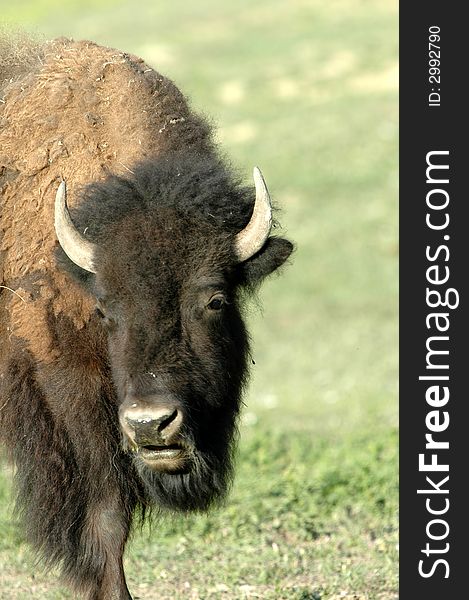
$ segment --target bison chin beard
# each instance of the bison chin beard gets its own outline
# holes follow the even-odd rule
[[[148,467],[142,459],[135,457],[137,470],[143,482],[148,501],[158,508],[179,512],[205,511],[214,505],[222,502],[226,496],[231,484],[233,473],[233,455],[235,443],[233,434],[231,441],[224,443],[224,449],[217,448],[216,452],[207,450],[195,450],[192,455],[186,471],[172,473],[155,471]]]

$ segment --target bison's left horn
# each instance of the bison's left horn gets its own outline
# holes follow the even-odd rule
[[[96,273],[96,269],[94,265],[95,245],[88,240],[77,230],[72,221],[67,207],[66,194],[66,186],[65,181],[62,181],[56,194],[55,205],[55,228],[56,234],[62,248],[67,255],[76,265],[89,272]]]
[[[246,227],[236,235],[235,242],[235,249],[240,262],[244,262],[260,250],[269,236],[272,224],[272,211],[269,193],[263,177],[259,169],[255,167],[253,173],[256,191],[256,197],[253,212],[250,220]]]

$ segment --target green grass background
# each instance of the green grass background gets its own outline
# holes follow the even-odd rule
[[[275,200],[283,209],[281,220],[285,234],[298,244],[293,261],[280,277],[272,277],[250,308],[248,318],[254,342],[255,361],[242,424],[236,483],[226,507],[207,516],[163,520],[135,534],[125,556],[129,586],[135,597],[147,600],[251,598],[307,600],[388,600],[397,598],[397,22],[397,5],[389,0],[241,0],[226,2],[211,0],[138,0],[0,0],[0,21],[20,24],[47,37],[66,36],[89,39],[134,53],[171,78],[191,99],[192,107],[213,117],[223,149],[250,179],[253,164],[261,166]],[[71,595],[52,577],[39,572],[13,518],[10,470],[6,467],[0,470],[0,599],[68,599]]]

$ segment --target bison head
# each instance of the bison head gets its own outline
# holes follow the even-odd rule
[[[269,237],[272,217],[269,195],[260,171],[255,169],[255,203],[251,191],[234,184],[227,172],[218,165],[176,163],[148,163],[135,168],[133,179],[116,178],[88,187],[79,208],[70,216],[66,204],[65,183],[61,184],[56,197],[56,230],[66,268],[96,299],[96,319],[100,319],[107,336],[109,362],[116,396],[116,407],[125,451],[133,453],[135,464],[150,497],[160,505],[183,510],[204,509],[226,492],[232,469],[232,452],[243,384],[247,373],[248,339],[240,310],[241,291],[255,284],[285,261],[293,248],[289,241]]]

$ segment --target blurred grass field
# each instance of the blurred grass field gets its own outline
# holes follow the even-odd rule
[[[141,600],[207,599],[388,600],[397,598],[397,5],[389,0],[290,0],[167,2],[116,0],[0,0],[0,21],[20,24],[47,37],[66,36],[94,41],[140,55],[155,68],[173,79],[190,99],[194,108],[214,118],[222,148],[249,180],[254,163],[261,166],[274,199],[282,208],[281,220],[284,233],[298,244],[294,259],[281,277],[273,277],[250,306],[248,318],[254,343],[254,364],[241,430],[237,476],[227,506],[207,516],[161,520],[135,534],[125,556],[130,591]],[[13,518],[10,469],[0,470],[0,599],[69,599],[70,594],[51,577],[39,572]]]

